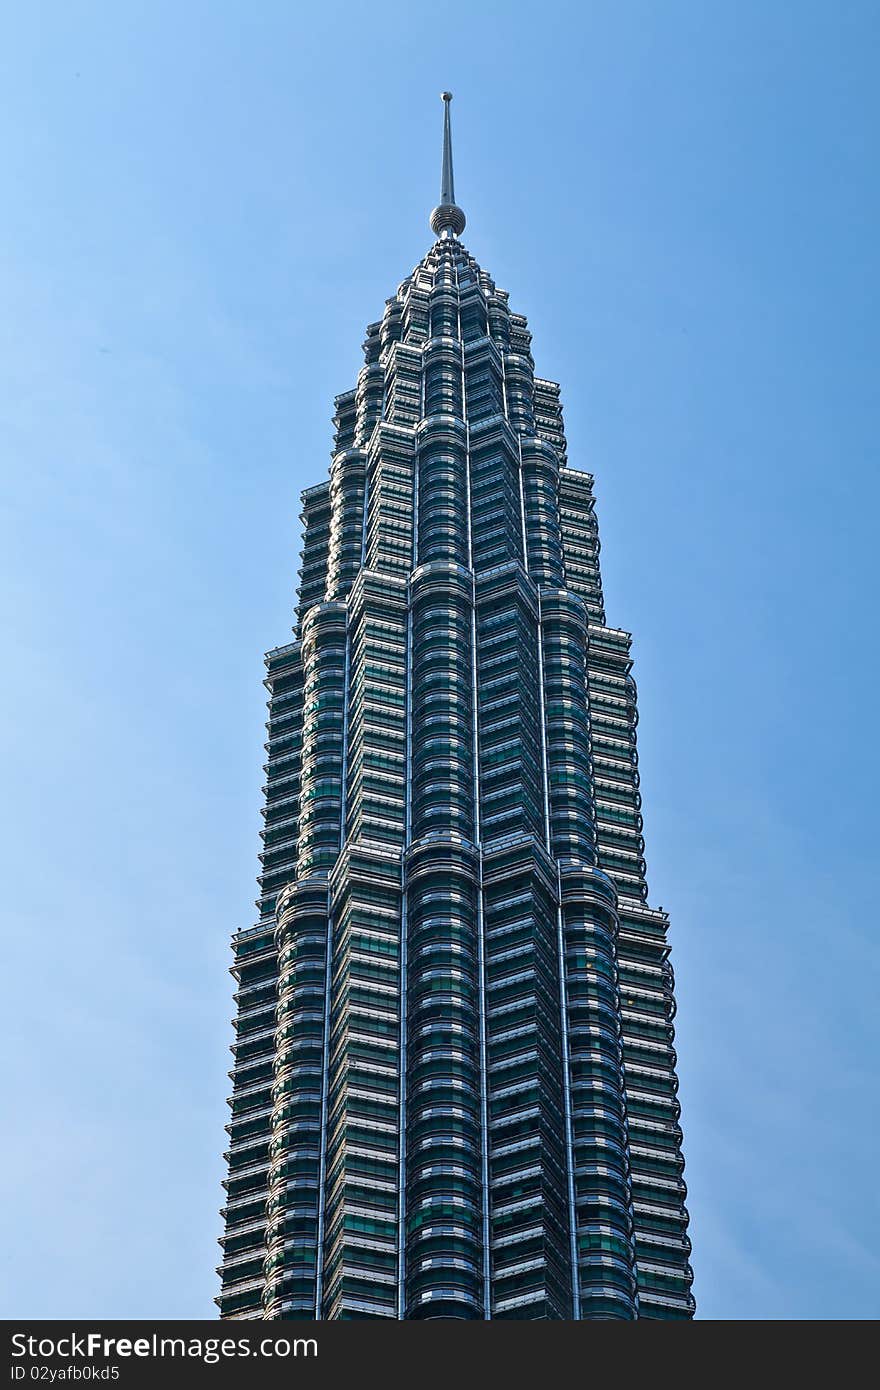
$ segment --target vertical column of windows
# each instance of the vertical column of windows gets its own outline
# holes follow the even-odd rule
[[[375,432],[369,455],[368,513],[365,542],[366,569],[394,573],[405,578],[413,567],[412,542],[413,521],[412,504],[412,489],[414,438],[410,428],[384,423]]]
[[[534,408],[534,363],[530,352],[531,337],[524,316],[511,313],[509,344],[505,359],[507,382],[508,416],[514,429],[519,433],[534,434],[535,421]]]
[[[292,874],[296,850],[301,766],[303,675],[300,644],[294,643],[269,653],[266,658],[269,710],[263,838],[260,909],[261,923],[251,931],[237,933],[233,940],[235,959],[233,973],[237,981],[233,1081],[226,1204],[222,1293],[218,1301],[222,1317],[252,1317],[261,1315],[262,1269],[269,1159],[268,1148],[271,1116],[277,967],[274,934],[274,909],[279,890]]]
[[[364,570],[350,597],[351,674],[349,691],[347,837],[356,843],[399,848],[403,843],[405,806],[406,700],[406,582],[394,576]]]
[[[488,329],[490,335],[504,354],[510,347],[511,334],[510,315],[507,293],[493,285],[486,287],[486,294]]]
[[[434,833],[457,834],[471,841],[474,836],[473,801],[473,754],[470,661],[470,593],[461,572],[439,566],[418,570],[412,584],[413,663],[412,684],[413,716],[412,801],[413,839]]]
[[[562,708],[550,698],[555,691],[548,683],[546,645],[560,648],[559,656],[568,643],[557,623],[551,632],[545,630],[542,613],[543,586],[552,585],[557,590],[563,583],[562,549],[558,499],[558,456],[555,448],[537,436],[541,425],[528,333],[523,319],[507,315],[505,351],[505,391],[508,413],[518,431],[523,542],[527,571],[538,587],[538,620],[537,645],[541,744],[541,783],[543,794],[543,839],[548,852],[559,853],[559,780],[564,774],[568,735],[561,725]],[[566,1277],[559,1316],[580,1318],[576,1240],[572,1131],[571,1077],[568,1043],[568,1002],[559,870],[557,862],[553,874],[553,992],[558,1030],[556,1048],[559,1083],[559,1107],[556,1118],[559,1153],[557,1190],[560,1207],[560,1258],[565,1260]],[[559,691],[577,703],[577,688],[571,689],[566,676]],[[550,664],[555,679],[568,662],[565,657]],[[567,596],[556,594],[549,604],[552,612],[561,600],[564,606]],[[555,837],[553,810],[556,805]]]
[[[231,1115],[226,1128],[230,1143],[225,1157],[228,1167],[225,1187],[223,1258],[219,1271],[222,1283],[218,1303],[221,1318],[252,1318],[261,1316],[265,1239],[269,1125],[271,1108],[272,1046],[269,1035],[274,1028],[276,989],[276,953],[272,928],[259,927],[237,934],[233,941],[234,961],[232,972],[237,984],[234,1056],[233,1093],[229,1100]]]
[[[566,467],[567,453],[559,384],[540,378],[535,378],[534,387],[534,413],[535,431],[538,436],[550,444],[561,466]]]
[[[458,338],[458,297],[456,287],[452,248],[440,247],[434,271],[433,284],[430,296],[430,313],[429,334],[432,338]]]
[[[418,567],[411,579],[411,846],[407,855],[407,1023],[405,1316],[479,1318],[484,1307],[482,1204],[478,926],[478,857],[474,845],[474,717],[471,662],[472,582],[468,568],[467,460],[458,344],[458,310],[451,248],[441,248],[431,300],[431,344],[426,353],[423,408],[426,419],[420,430],[417,494]]]
[[[358,503],[361,509],[361,551],[348,584],[349,669],[346,729],[345,847],[331,875],[332,951],[326,981],[325,1101],[317,1315],[330,1318],[394,1317],[398,1309],[397,1212],[400,1074],[397,1047],[400,1025],[401,848],[404,834],[406,719],[406,574],[413,526],[407,485],[411,476],[412,434],[378,417],[407,398],[399,370],[413,367],[413,353],[388,347],[402,332],[402,317],[389,305],[380,331],[368,330],[367,367],[358,381],[357,440],[368,447],[369,485],[359,492],[360,478],[347,479],[335,459],[333,477],[339,470],[339,513],[350,522],[349,539],[340,546],[352,566]]]
[[[331,1319],[397,1316],[397,1238],[399,1050],[400,851],[381,852],[349,841],[330,879],[334,925],[329,1052],[329,1082],[326,1127],[324,1243],[322,1317]]]
[[[481,810],[486,957],[486,992],[493,1316],[505,1318],[566,1318],[572,1311],[571,1237],[568,1212],[565,1135],[558,1118],[565,1111],[556,871],[535,842],[544,838],[545,783],[540,641],[534,590],[516,558],[540,579],[561,580],[559,536],[547,522],[548,500],[537,485],[527,487],[521,446],[527,442],[530,462],[539,446],[533,438],[514,437],[490,421],[502,409],[519,432],[531,425],[531,362],[520,324],[512,328],[505,298],[490,288],[488,325],[496,343],[518,349],[511,360],[507,351],[487,353],[478,343],[468,355],[468,401],[473,481],[480,708]],[[489,417],[489,430],[478,423]]]
[[[493,1317],[561,1320],[570,1316],[572,1301],[563,1131],[558,1121],[563,1109],[559,982],[556,935],[556,882],[552,863],[531,838],[521,837],[508,847],[485,851],[483,874],[485,911],[487,1040],[489,1099],[489,1168],[491,1199]]]
[[[436,333],[424,348],[424,412],[426,417],[449,415],[461,420],[463,412],[458,347],[454,338],[447,331],[441,336]],[[434,297],[432,305],[432,322],[440,321],[442,328],[446,326],[446,305],[448,296]]]
[[[616,966],[617,913],[613,885],[599,870],[562,864],[560,869],[568,1010],[570,1072],[580,1314],[583,1319],[632,1318],[637,1312],[632,1224]]]
[[[559,858],[564,978],[567,1006],[571,1133],[578,1291],[581,1318],[630,1318],[637,1315],[629,1160],[616,960],[618,925],[614,884],[596,866],[592,709],[587,690],[588,606],[573,592],[544,591],[541,596],[544,631],[544,658],[553,848]],[[561,470],[560,485],[567,583],[574,588],[568,541],[593,499],[576,489],[566,518],[565,470]]]
[[[538,584],[537,646],[541,753],[541,781],[543,796],[543,845],[549,855],[552,849],[550,770],[548,748],[547,695],[542,614],[542,585],[548,582],[561,585],[563,572],[561,538],[558,522],[558,469],[555,452],[550,460],[545,459],[536,437],[519,435],[520,469],[523,516],[523,539],[527,568]],[[577,1242],[571,1080],[568,1027],[568,998],[562,905],[562,888],[559,861],[553,861],[555,934],[554,955],[557,1011],[555,1016],[559,1021],[558,1059],[560,1076],[561,1106],[556,1116],[561,1152],[561,1163],[564,1192],[562,1231],[567,1240],[567,1275],[563,1316],[581,1317]],[[548,482],[553,496],[546,495]]]
[[[478,862],[474,847],[452,835],[415,843],[409,851],[407,869],[408,919],[408,1039],[406,1201],[406,1317],[415,1319],[445,1317],[473,1319],[483,1316],[482,1245],[482,1198],[477,929]]]
[[[686,1318],[693,1316],[687,1223],[673,1028],[674,1001],[666,941],[667,917],[648,908],[636,743],[636,689],[631,670],[629,634],[606,628],[592,628],[589,666],[600,862],[618,885],[621,922],[618,949],[623,1056],[625,1069],[630,1161],[641,1317]]]
[[[481,822],[481,837],[485,848],[516,835],[542,836],[543,813],[540,724],[538,686],[537,617],[533,591],[518,566],[506,566],[477,576],[476,587]]]
[[[461,567],[467,560],[467,517],[462,501],[466,486],[465,427],[454,419],[439,421],[428,416],[418,433],[418,506],[417,525],[419,566],[411,585],[413,667],[412,672],[413,729],[412,798],[412,828],[414,840],[433,832],[454,832],[473,839],[473,804],[471,714],[471,674],[469,656],[470,590]]]
[[[429,299],[430,279],[426,275],[424,278],[415,278],[407,285],[405,297],[405,324],[402,341],[411,347],[418,348],[425,342],[430,334],[430,303]]]
[[[261,982],[257,996],[264,1000],[264,1052],[248,1058],[240,1080],[246,1083],[232,1107],[244,1104],[240,1121],[250,1135],[264,1139],[265,1177],[253,1206],[259,1205],[262,1237],[261,1273],[253,1291],[255,1315],[303,1316],[313,1309],[318,1191],[318,1139],[321,1087],[321,1027],[323,954],[326,936],[326,887],[317,888],[318,917],[314,906],[289,904],[280,934],[273,929],[286,886],[295,876],[298,859],[302,776],[304,672],[300,643],[268,653],[269,714],[264,815],[260,910],[272,943],[273,977]],[[301,636],[305,615],[323,598],[327,576],[331,506],[328,482],[303,493],[304,540],[296,628]],[[353,395],[337,398],[337,439],[344,440],[353,412]],[[302,1142],[290,1142],[297,1131]]]
[[[599,564],[599,544],[592,489],[592,476],[566,467],[559,471],[559,508],[564,550],[565,580],[567,586],[584,598],[592,623],[604,625],[605,620]]]
[[[459,279],[460,332],[462,341],[466,344],[476,339],[487,337],[489,332],[489,320],[485,296],[476,284],[463,290],[461,288],[462,276],[460,272]]]
[[[325,1014],[325,995],[328,907],[326,882],[315,878],[290,885],[279,895],[277,907],[278,993],[272,1097],[269,1186],[266,1208],[266,1255],[264,1272],[263,1315],[268,1318],[308,1318],[314,1315],[319,1216]]]
[[[421,354],[418,346],[397,341],[388,351],[385,362],[385,418],[390,424],[410,428],[417,424],[421,414]]]
[[[615,882],[619,896],[619,925],[616,950],[619,991],[617,1005],[623,1066],[626,1131],[625,1153],[630,1174],[631,1211],[638,1279],[638,1317],[687,1318],[693,1315],[686,1212],[672,1022],[674,1008],[664,914],[648,909],[635,731],[637,720],[635,685],[632,678],[629,634],[605,628],[598,560],[599,546],[590,476],[565,468],[559,476],[567,582],[584,595],[591,617],[588,669],[593,782],[599,864]],[[609,1232],[593,1230],[589,1238],[599,1252]]]
[[[562,587],[563,581],[562,548],[558,498],[559,464],[553,448],[535,436],[521,436],[519,440],[528,570],[537,586]]]
[[[562,590],[544,590],[541,594],[542,640],[547,758],[550,797],[551,851],[555,857],[590,864],[595,863],[595,833],[590,770],[590,733],[586,683],[587,627],[584,605],[573,593]]]
[[[302,1317],[314,1312],[320,1276],[321,1177],[326,1088],[327,1012],[326,1004],[327,954],[330,931],[327,876],[339,853],[342,835],[345,720],[347,669],[347,609],[344,603],[323,603],[312,608],[304,618],[302,648],[303,686],[302,746],[296,882],[284,889],[275,905],[279,958],[284,960],[276,1025],[269,1204],[271,1240],[267,1237],[265,1304],[268,1316]],[[288,1215],[295,1228],[287,1228]]]
[[[468,420],[472,430],[478,422],[503,414],[504,406],[503,368],[500,354],[492,341],[484,336],[478,340],[465,342],[466,379]]]
[[[360,447],[366,447],[376,423],[382,417],[385,395],[384,370],[380,361],[382,349],[382,323],[368,325],[366,340],[364,344],[365,364],[358,376],[356,405],[355,442]]]
[[[342,800],[343,748],[345,710],[347,609],[343,603],[326,603],[310,610],[303,624],[303,743],[297,872],[297,877],[303,878],[315,873],[327,873],[335,862],[340,846]]]
[[[590,628],[589,680],[591,721],[591,740],[602,866],[613,878],[621,895],[642,902],[647,896],[641,827],[639,780],[635,742],[635,722],[634,687],[630,675],[630,634],[592,624]]]
[[[417,524],[419,565],[441,561],[467,566],[467,536],[464,426],[451,418],[443,423],[429,419],[419,431],[418,463],[419,481],[419,500]]]
[[[542,590],[541,605],[552,850],[559,859],[563,949],[563,983],[567,1006],[571,1138],[580,1314],[581,1318],[632,1317],[636,1307],[620,1029],[616,988],[616,899],[611,881],[596,869],[595,829],[591,779],[590,725],[586,683],[587,655],[587,614],[583,601],[570,591]]]
[[[493,417],[469,426],[470,436],[471,515],[473,544],[473,566],[476,573],[516,560],[523,562],[518,444],[500,412]],[[499,379],[499,403],[501,399],[501,387]]]
[[[352,389],[337,396],[334,403],[335,408],[333,420],[334,434],[334,443],[333,452],[337,453],[354,446],[357,427],[357,389]]]
[[[331,524],[326,595],[330,599],[344,599],[360,569],[362,558],[366,465],[365,454],[361,448],[351,448],[334,455],[330,478]]]
[[[303,492],[301,517],[304,533],[300,581],[297,591],[296,626],[297,635],[301,635],[302,619],[311,607],[323,600],[326,588],[331,516],[329,481]]]
[[[479,1114],[479,1163],[481,1202],[481,1282],[483,1318],[490,1319],[492,1314],[491,1248],[491,1200],[489,1186],[488,1050],[487,1045],[485,908],[483,886],[482,803],[480,775],[479,668],[478,661],[474,488],[475,482],[472,432],[469,418],[466,424],[466,503],[468,555],[467,560],[471,592],[469,653],[471,677],[471,720],[473,753],[474,835],[477,847],[476,920],[477,1002]],[[454,268],[459,294],[459,317],[458,332],[461,356],[461,388],[466,411],[468,407],[466,360],[460,313],[460,296],[462,285],[470,286],[474,279],[469,265],[462,266],[459,260]]]
[[[673,975],[668,959],[667,914],[622,899],[618,955],[633,1202],[641,1318],[692,1318],[695,1306],[691,1292],[690,1245],[679,1118],[678,1083],[675,1072]]]
[[[260,885],[261,895],[257,903],[261,917],[270,927],[274,919],[275,901],[279,890],[294,877],[296,867],[301,799],[304,676],[301,645],[297,643],[270,652],[266,657],[267,671],[266,685],[270,693],[265,785],[262,790],[264,795]]]
[[[400,292],[387,300],[385,310],[379,331],[380,357],[386,359],[393,346],[400,341],[402,333],[402,322],[404,307]]]

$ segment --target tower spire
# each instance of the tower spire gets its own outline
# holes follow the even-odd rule
[[[455,204],[450,112],[452,93],[444,92],[441,96],[444,106],[444,129],[441,186],[441,205],[451,205]]]
[[[451,133],[450,108],[453,94],[445,90],[441,95],[444,106],[444,125],[440,204],[431,212],[430,223],[432,229],[438,237],[446,235],[460,236],[466,224],[465,213],[455,203]]]

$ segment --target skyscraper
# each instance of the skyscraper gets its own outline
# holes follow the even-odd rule
[[[460,242],[466,220],[454,197],[449,94],[445,92],[442,194],[430,220],[436,241],[368,329],[358,385],[337,398],[330,478],[303,493],[304,542],[294,641],[267,654],[269,712],[259,924],[233,938],[238,991],[220,1316],[244,1318],[690,1318],[693,1314],[673,1033],[674,1001],[665,912],[647,906],[629,634],[606,625],[591,475],[568,465],[558,385],[535,375],[527,323]]]

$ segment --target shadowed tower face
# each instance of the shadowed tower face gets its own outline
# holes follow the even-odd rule
[[[568,465],[558,386],[535,375],[527,324],[460,242],[466,218],[454,199],[449,93],[445,93],[441,198],[430,219],[437,240],[368,330],[357,387],[337,398],[330,478],[303,493],[304,545],[294,641],[267,654],[269,715],[259,924],[233,938],[238,994],[220,1315],[241,1318],[689,1319],[693,1314],[672,1020],[674,1005],[665,913],[647,906],[629,634],[606,626],[591,476]]]

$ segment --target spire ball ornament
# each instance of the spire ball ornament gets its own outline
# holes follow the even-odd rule
[[[444,104],[444,127],[440,203],[432,212],[430,218],[430,227],[438,237],[449,236],[460,236],[466,226],[466,218],[463,210],[455,204],[451,133],[450,110],[452,95],[449,91],[443,91],[440,96]]]

